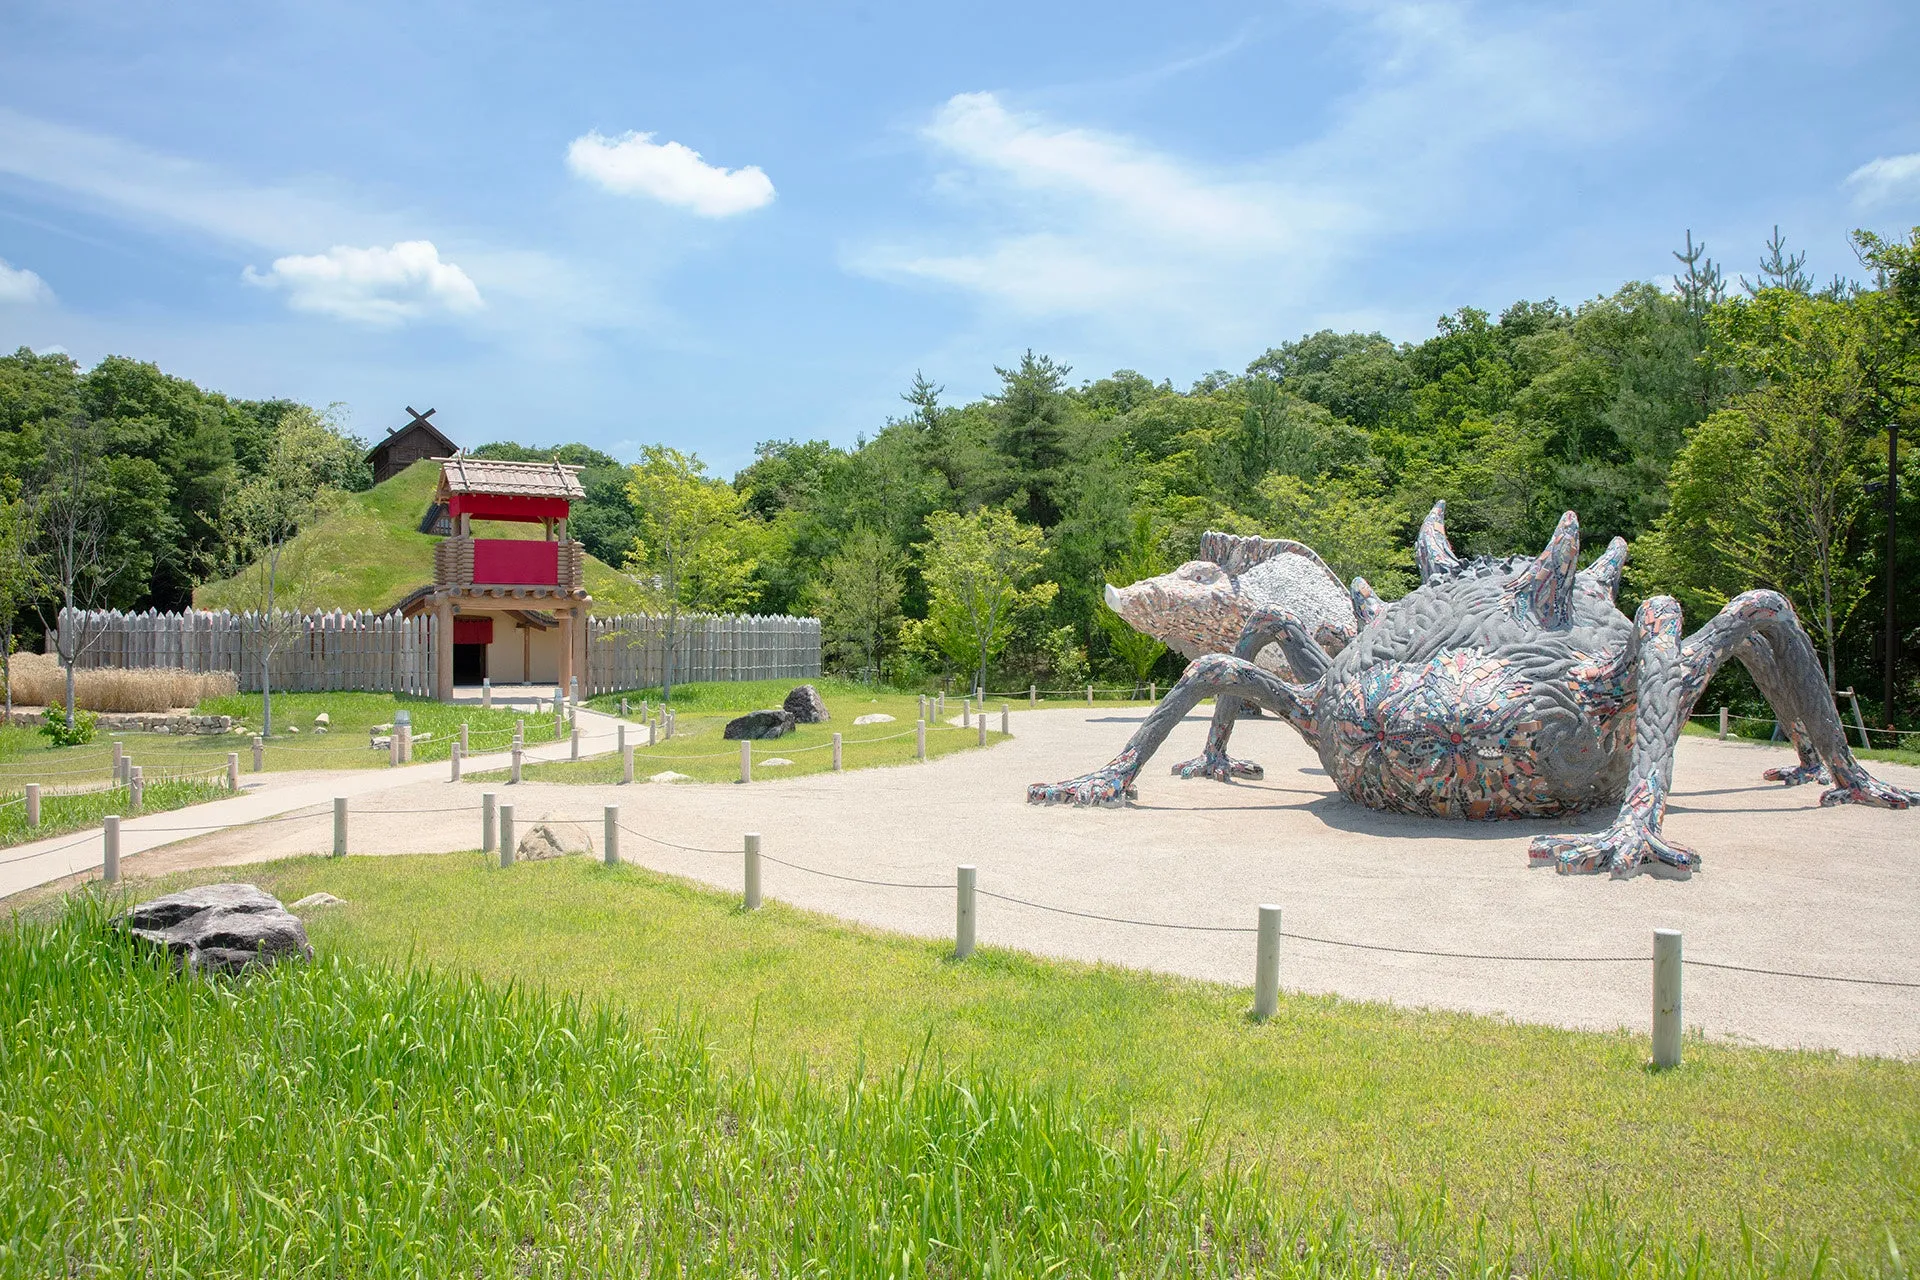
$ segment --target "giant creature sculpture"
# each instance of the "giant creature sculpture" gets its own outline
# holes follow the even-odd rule
[[[1907,809],[1920,795],[1873,779],[1854,760],[1813,649],[1785,597],[1770,591],[1745,592],[1694,634],[1683,637],[1681,607],[1670,597],[1649,598],[1630,622],[1613,603],[1627,549],[1619,538],[1587,569],[1578,568],[1578,519],[1567,512],[1540,556],[1460,560],[1445,537],[1443,501],[1426,517],[1415,544],[1423,585],[1397,602],[1383,603],[1363,578],[1350,587],[1360,633],[1330,658],[1301,619],[1283,607],[1249,615],[1231,653],[1197,658],[1117,758],[1101,770],[1066,782],[1030,786],[1029,802],[1120,805],[1134,796],[1137,773],[1174,726],[1204,697],[1217,702],[1203,756],[1173,767],[1181,776],[1261,777],[1260,766],[1228,756],[1228,743],[1242,699],[1284,716],[1314,748],[1343,796],[1367,807],[1435,817],[1486,819],[1558,817],[1617,802],[1619,815],[1604,832],[1534,838],[1530,860],[1569,872],[1654,870],[1683,876],[1699,865],[1699,855],[1661,835],[1677,739],[1696,698],[1724,660],[1739,657],[1793,739],[1800,763],[1762,775],[1785,784],[1830,781],[1820,804],[1856,803]],[[1297,679],[1288,681],[1246,659],[1269,643],[1280,644]]]

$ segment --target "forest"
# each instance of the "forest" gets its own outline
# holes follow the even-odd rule
[[[818,614],[834,669],[909,686],[944,677],[1003,689],[1172,680],[1182,662],[1117,623],[1101,593],[1190,559],[1206,529],[1289,537],[1314,546],[1341,577],[1364,576],[1389,599],[1413,588],[1412,532],[1436,499],[1448,500],[1448,529],[1461,553],[1535,553],[1563,510],[1577,511],[1590,555],[1617,534],[1632,543],[1623,608],[1655,592],[1677,595],[1693,628],[1741,589],[1769,586],[1792,598],[1838,688],[1855,687],[1872,721],[1912,726],[1920,699],[1920,602],[1909,586],[1920,563],[1920,510],[1909,458],[1920,420],[1920,228],[1900,239],[1855,232],[1859,278],[1815,282],[1776,230],[1751,274],[1730,278],[1688,234],[1669,286],[1637,281],[1585,302],[1517,301],[1496,315],[1466,306],[1442,317],[1425,341],[1398,344],[1377,333],[1312,332],[1182,388],[1129,369],[1089,378],[1033,350],[1001,369],[992,395],[954,404],[936,379],[918,375],[901,393],[901,411],[847,448],[798,433],[760,443],[754,461],[730,479],[709,475],[698,457],[651,445],[631,467],[589,446],[493,442],[476,454],[580,463],[588,493],[571,526],[594,556],[627,568],[664,608]],[[75,440],[94,458],[86,483],[111,500],[88,597],[121,607],[184,608],[194,587],[261,545],[227,507],[260,476],[294,474],[314,490],[365,488],[364,445],[307,406],[230,399],[121,356],[83,372],[68,356],[21,351],[0,359],[0,480],[26,561],[46,555],[45,494],[74,486]],[[55,584],[45,571],[1,600],[17,636],[31,643]],[[1889,545],[1900,608],[1894,707],[1883,705]],[[303,466],[275,474],[276,442],[299,427]],[[1731,673],[1716,696],[1759,709],[1755,694]],[[1889,544],[1888,463],[1897,446],[1902,465]],[[311,503],[275,518],[296,523],[322,508]]]

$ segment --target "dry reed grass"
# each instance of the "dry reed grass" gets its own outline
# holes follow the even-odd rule
[[[237,678],[230,672],[194,673],[176,669],[154,668],[121,669],[106,668],[77,670],[75,694],[77,708],[107,712],[159,712],[192,707],[207,698],[231,695],[237,691]],[[65,678],[55,656],[22,653],[13,655],[10,664],[10,685],[14,704],[28,706],[65,705]]]

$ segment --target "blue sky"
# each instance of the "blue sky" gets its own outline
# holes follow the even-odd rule
[[[4,0],[0,24],[0,346],[137,356],[229,394],[343,403],[370,438],[430,405],[457,442],[584,440],[628,458],[642,441],[675,443],[730,473],[767,437],[853,439],[882,425],[917,368],[966,400],[1030,346],[1091,377],[1127,367],[1180,385],[1319,327],[1374,329],[1417,341],[1442,311],[1549,295],[1575,302],[1634,278],[1665,279],[1687,228],[1733,271],[1749,271],[1776,221],[1820,277],[1853,268],[1846,232],[1920,225],[1920,6],[1902,5],[1093,4],[851,5],[120,4]]]

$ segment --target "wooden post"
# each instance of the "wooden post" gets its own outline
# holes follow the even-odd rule
[[[577,762],[580,757],[581,730],[577,722],[572,726],[570,738],[570,759]]]
[[[924,762],[926,758],[926,739],[927,723],[925,719],[916,721],[916,758]]]
[[[113,780],[117,783],[122,780],[121,770],[124,751],[122,742],[116,738],[112,743],[111,763]]]
[[[1037,685],[1030,684],[1029,694],[1030,704],[1030,709],[1037,707]]]
[[[1090,682],[1086,689],[1087,699],[1087,704],[1090,708],[1094,703],[1094,687]]]
[[[396,727],[400,728],[400,763],[405,764],[411,763],[412,755],[412,734],[411,723]]]
[[[503,804],[498,809],[500,832],[499,864],[501,868],[510,867],[514,860],[515,847],[514,806],[510,804]]]
[[[260,735],[253,735],[251,739],[252,759],[252,771],[257,773],[263,770],[264,743]]]
[[[647,745],[650,749],[655,746],[657,741],[657,734],[659,726],[655,721],[649,720],[647,723]]]
[[[1718,717],[1719,722],[1718,733],[1719,739],[1723,741],[1728,737],[1729,727],[1729,708],[1723,705],[1719,708]]]
[[[977,745],[983,748],[986,744],[987,734],[987,718],[983,708],[978,720],[977,729]]]
[[[462,756],[470,750],[469,737],[469,722],[461,721],[458,746]]]
[[[333,839],[332,852],[335,857],[344,857],[348,850],[348,798],[336,796],[333,800]]]
[[[1281,908],[1276,905],[1262,904],[1258,909],[1254,1017],[1263,1021],[1273,1016],[1277,1009],[1279,960],[1281,931]]]
[[[1656,929],[1654,933],[1653,988],[1652,1064],[1657,1070],[1677,1067],[1681,1060],[1682,1028],[1682,933],[1676,930]]]
[[[492,703],[492,695],[490,677],[483,677],[481,705],[483,709],[491,709]]]
[[[634,746],[626,745],[621,748],[622,764],[622,783],[631,784],[634,780]]]
[[[482,852],[492,852],[496,841],[497,794],[489,791],[482,794]]]
[[[230,793],[237,793],[240,787],[239,780],[240,771],[239,764],[239,756],[237,752],[229,752],[227,762],[227,780]]]
[[[975,947],[975,897],[977,869],[974,865],[962,865],[957,868],[956,928],[956,959],[964,960],[971,956]]]
[[[130,766],[129,789],[129,810],[131,815],[138,816],[142,812],[144,794],[143,771],[142,766],[134,765]]]
[[[619,805],[606,805],[603,810],[604,842],[604,861],[606,866],[616,866],[620,863],[619,848]]]
[[[104,883],[113,884],[119,880],[120,844],[120,817],[116,815],[107,815],[103,823],[103,848],[102,879]]]
[[[758,909],[761,905],[761,837],[759,833],[747,833],[744,838],[743,906],[748,910]]]
[[[626,726],[624,722],[616,725],[616,750],[624,755],[626,748]]]
[[[1158,701],[1157,694],[1157,682],[1150,681],[1149,690],[1149,702],[1156,705]]]
[[[832,768],[836,773],[843,770],[843,741],[841,732],[835,732],[832,736]]]
[[[1001,719],[1000,732],[1004,735],[1010,736],[1010,711],[1007,704],[1003,703],[1001,709]]]
[[[41,785],[36,782],[25,783],[25,799],[26,821],[29,830],[37,830],[41,821]]]
[[[525,744],[525,718],[516,718],[513,739],[513,744],[517,746]]]
[[[625,718],[629,714],[627,697],[623,696],[620,700],[619,706],[620,708],[620,717]]]
[[[963,700],[963,727],[971,727],[972,721],[972,699],[969,697]]]
[[[743,739],[740,745],[740,773],[739,782],[744,783],[750,783],[752,779],[751,764],[751,740]]]
[[[450,781],[458,783],[461,779],[462,762],[464,753],[461,744],[457,742],[452,745],[450,756]]]
[[[521,782],[522,776],[524,748],[517,743],[513,746],[511,754],[510,781],[516,784]]]

